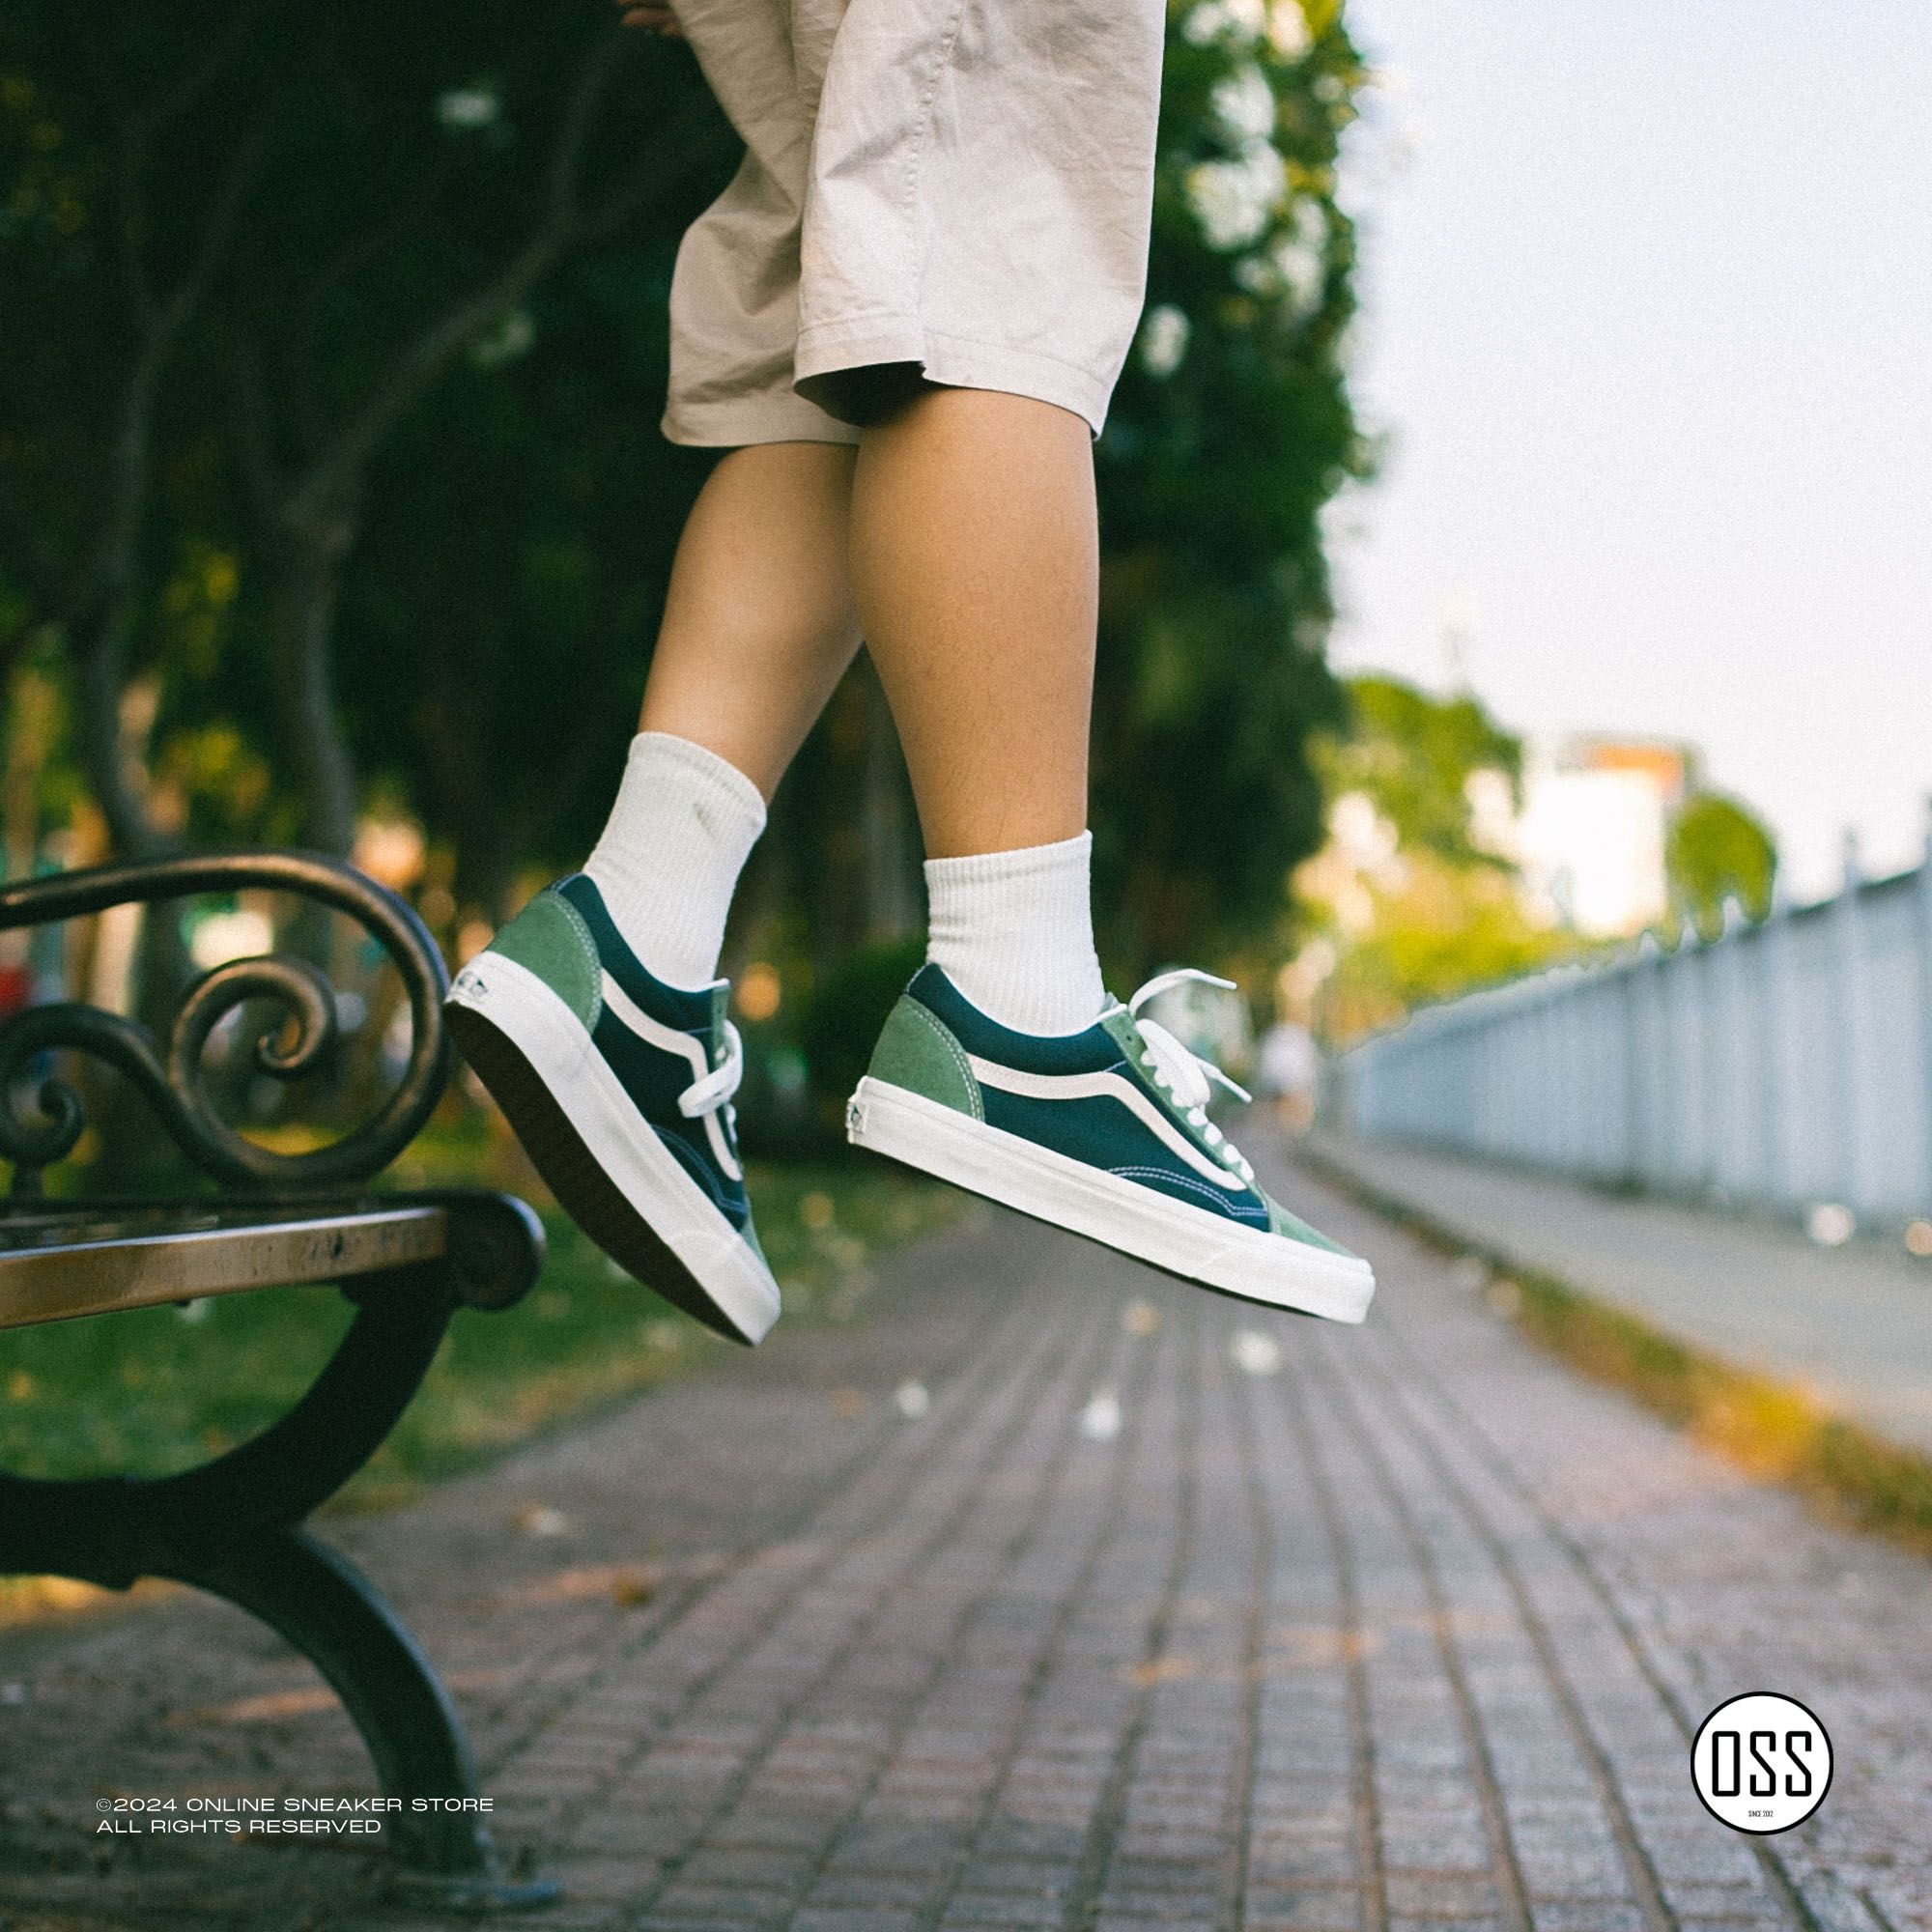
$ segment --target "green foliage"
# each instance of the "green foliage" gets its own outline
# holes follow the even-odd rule
[[[802,1028],[800,1041],[811,1071],[821,1131],[842,1138],[842,1107],[864,1073],[890,1010],[925,956],[923,935],[864,945],[840,962],[812,993]]]
[[[1492,862],[1453,865],[1426,851],[1406,865],[1396,883],[1371,888],[1373,914],[1361,930],[1345,935],[1323,995],[1323,1028],[1340,1041],[1393,1024],[1413,1009],[1524,974],[1576,954],[1579,944],[1566,929],[1538,923],[1526,914],[1511,872]]]
[[[82,761],[118,842],[346,838],[359,791],[418,815],[438,851],[432,919],[445,937],[586,849],[620,766],[678,531],[710,458],[661,440],[668,284],[678,236],[735,165],[734,146],[686,47],[612,31],[600,9],[185,0],[119,11],[28,0],[0,14],[0,149],[12,177],[0,227],[0,652],[55,650]],[[1355,236],[1335,199],[1336,157],[1365,74],[1335,6],[1306,0],[1194,0],[1173,8],[1150,270],[1150,314],[1097,450],[1104,557],[1093,799],[1107,954],[1124,979],[1164,958],[1235,953],[1276,930],[1289,869],[1320,838],[1321,791],[1303,750],[1309,729],[1341,714],[1321,652],[1331,608],[1318,516],[1336,489],[1370,467],[1343,380]],[[821,730],[779,802],[759,919],[791,932],[816,970],[852,939],[894,927],[878,900],[910,842],[874,834],[904,786],[878,759],[879,707],[858,702]]]
[[[0,1333],[0,1463],[22,1474],[159,1474],[194,1464],[256,1434],[300,1395],[348,1323],[349,1306],[329,1289],[296,1289],[203,1299],[184,1313],[167,1307]],[[459,1312],[419,1394],[348,1495],[352,1507],[461,1468],[594,1406],[657,1381],[714,1347],[708,1333],[621,1274],[569,1222],[552,1218],[550,1261],[531,1297],[508,1318]],[[761,1238],[784,1290],[787,1317],[849,1318],[870,1281],[871,1265],[886,1249],[943,1224],[957,1208],[952,1193],[877,1163],[863,1169],[795,1167],[755,1173]]]
[[[1726,901],[1735,897],[1750,920],[1764,920],[1772,908],[1777,863],[1774,838],[1760,819],[1743,803],[1722,793],[1704,791],[1691,796],[1672,817],[1666,839],[1666,871],[1673,912],[1678,919],[1690,918],[1706,936],[1714,936],[1721,928]]]
[[[1514,803],[1521,765],[1521,746],[1466,692],[1441,699],[1392,678],[1370,675],[1349,681],[1350,728],[1319,739],[1314,755],[1329,798],[1330,843],[1295,876],[1314,939],[1303,952],[1304,979],[1320,981],[1319,1012],[1323,1031],[1338,1043],[1394,1023],[1411,1009],[1538,968],[1578,951],[1576,937],[1534,918],[1525,908],[1513,863],[1484,843],[1474,803],[1485,775]]]
[[[1480,772],[1498,773],[1507,781],[1512,800],[1520,803],[1521,744],[1493,722],[1474,696],[1464,693],[1441,700],[1399,680],[1372,674],[1355,677],[1348,683],[1349,725],[1346,733],[1326,735],[1316,747],[1317,765],[1330,799],[1353,792],[1365,795],[1392,827],[1402,849],[1427,851],[1459,863],[1495,863],[1495,856],[1473,842],[1469,781]]]
[[[1284,912],[1288,870],[1320,840],[1321,796],[1304,752],[1310,730],[1340,719],[1340,696],[1321,654],[1332,610],[1318,518],[1328,497],[1370,465],[1346,394],[1342,338],[1353,311],[1354,229],[1334,199],[1339,147],[1366,75],[1335,6],[1195,0],[1171,7],[1146,322],[1098,447],[1103,550],[1102,625],[1093,770],[1102,949],[1123,983],[1164,959],[1226,955],[1272,931]]]
[[[585,844],[628,737],[677,529],[708,460],[661,439],[666,293],[678,234],[733,165],[729,135],[687,50],[614,29],[595,8],[544,16],[505,4],[381,9],[340,1],[298,10],[281,0],[185,0],[118,14],[32,0],[0,15],[0,141],[61,159],[26,170],[0,218],[0,645],[42,632],[63,642],[82,708],[111,731],[119,688],[152,682],[159,701],[145,742],[147,831],[343,842],[355,799],[331,794],[333,755],[459,849],[458,885],[487,906],[500,900],[515,864]],[[177,765],[209,770],[190,741],[213,727],[237,739],[252,760],[237,799],[177,781]],[[94,759],[97,792],[116,760]],[[116,842],[139,842],[123,811]]]

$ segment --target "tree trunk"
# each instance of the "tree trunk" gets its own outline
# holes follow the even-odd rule
[[[345,858],[354,844],[356,804],[356,773],[334,699],[332,649],[342,562],[355,532],[353,517],[346,512],[322,522],[298,525],[286,537],[280,560],[282,581],[278,602],[276,699],[282,730],[301,791],[305,840],[313,848]]]

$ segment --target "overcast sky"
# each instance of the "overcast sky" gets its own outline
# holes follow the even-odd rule
[[[1567,0],[1493,0],[1472,9],[1428,0],[1350,0],[1356,37],[1390,80],[1353,155],[1349,193],[1366,231],[1358,394],[1368,423],[1389,439],[1382,479],[1338,504],[1333,524],[1343,614],[1335,662],[1442,682],[1445,622],[1465,627],[1469,679],[1508,724],[1532,732],[1585,728],[1690,738],[1704,747],[1711,780],[1750,799],[1778,831],[1793,885],[1813,895],[1833,882],[1841,827],[1857,825],[1876,871],[1917,862],[1932,782],[1932,5],[1925,0],[1849,0],[1829,10],[1779,0],[1637,9]]]

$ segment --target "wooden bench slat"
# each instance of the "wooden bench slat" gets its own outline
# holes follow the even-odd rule
[[[390,1208],[375,1206],[235,1224],[217,1211],[207,1215],[208,1226],[164,1225],[151,1232],[138,1230],[138,1216],[102,1220],[94,1228],[46,1216],[44,1235],[60,1246],[8,1245],[0,1248],[0,1329],[265,1288],[337,1281],[443,1255],[448,1247],[448,1214],[440,1205],[416,1203]],[[9,1236],[30,1243],[40,1231],[31,1219]]]

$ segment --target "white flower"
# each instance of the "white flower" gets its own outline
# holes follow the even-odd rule
[[[481,86],[449,90],[437,98],[435,114],[442,127],[455,130],[474,130],[494,125],[500,113],[500,103],[495,93]]]
[[[1274,241],[1269,257],[1284,298],[1295,313],[1305,315],[1319,306],[1325,284],[1327,226],[1325,210],[1319,200],[1305,199],[1299,203],[1287,232]]]
[[[1297,59],[1308,53],[1312,41],[1301,0],[1275,0],[1268,13],[1268,41],[1275,54],[1285,60]]]
[[[1266,141],[1253,141],[1235,159],[1202,162],[1189,171],[1186,181],[1188,198],[1210,249],[1231,251],[1255,242],[1264,232],[1286,186],[1286,165],[1281,155]]]
[[[1306,314],[1319,306],[1325,279],[1325,264],[1321,254],[1293,238],[1283,238],[1271,251],[1271,265],[1286,304],[1298,315]]]
[[[1271,260],[1264,252],[1242,256],[1236,263],[1233,272],[1236,284],[1251,295],[1265,296],[1274,293],[1279,285],[1279,277]]]
[[[1266,0],[1203,0],[1188,13],[1182,26],[1183,37],[1193,45],[1206,45],[1218,41],[1243,50],[1256,44],[1267,27]]]
[[[1240,143],[1263,140],[1273,134],[1277,109],[1275,95],[1260,67],[1246,62],[1215,85],[1209,98],[1212,110],[1224,128]]]
[[[1141,332],[1141,355],[1144,367],[1154,377],[1164,380],[1176,371],[1184,357],[1191,333],[1191,325],[1185,313],[1174,304],[1160,304],[1148,313]]]

